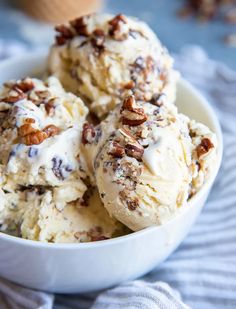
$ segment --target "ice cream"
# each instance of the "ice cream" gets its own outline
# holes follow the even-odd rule
[[[72,21],[67,25],[63,25],[56,27],[58,34],[56,37],[56,42],[51,48],[48,64],[49,69],[49,73],[58,77],[66,89],[80,95],[90,107],[90,110],[95,113],[100,117],[107,114],[111,110],[126,96],[127,90],[131,90],[137,99],[149,100],[153,97],[155,98],[163,93],[168,97],[169,101],[173,102],[175,98],[175,94],[177,73],[172,68],[172,59],[150,28],[143,22],[139,20],[121,15],[114,16],[101,14],[85,16]]]
[[[28,239],[46,242],[83,242],[101,240],[118,236],[147,227],[164,223],[188,206],[187,201],[200,190],[213,171],[215,163],[217,144],[216,136],[206,126],[179,113],[174,103],[177,74],[172,68],[172,60],[169,54],[146,24],[135,19],[119,15],[90,15],[76,19],[68,24],[57,27],[56,43],[51,47],[48,64],[50,72],[56,75],[44,81],[32,78],[11,81],[6,83],[0,93],[0,231]],[[98,122],[97,126],[90,121],[95,112]]]
[[[87,177],[83,170],[78,156],[79,152],[82,126],[88,111],[83,102],[77,97],[70,93],[66,93],[56,78],[52,77],[45,82],[35,79],[28,78],[23,80],[8,82],[0,94],[1,124],[0,148],[1,156],[1,164],[3,167],[3,173],[7,179],[6,183],[11,183],[15,186],[53,186],[53,196],[58,208],[63,208],[64,204],[82,197],[86,189],[83,179]]]
[[[44,82],[40,80],[27,78],[23,80],[13,81],[6,83],[0,95],[1,123],[0,151],[1,155],[0,174],[0,230],[25,238],[47,242],[79,242],[99,240],[113,237],[128,231],[116,220],[111,218],[103,206],[95,189],[87,188],[86,174],[80,160],[80,150],[83,124],[88,111],[81,99],[70,93],[66,93],[59,82],[54,76]]]
[[[125,99],[119,111],[120,115],[116,130],[112,132],[102,147],[98,151],[94,164],[96,181],[100,195],[108,212],[131,229],[135,231],[149,226],[161,224],[172,218],[185,206],[189,196],[195,193],[201,186],[208,174],[209,164],[213,164],[214,160],[216,141],[214,135],[204,125],[191,121],[183,115],[178,113],[174,105],[167,102],[157,105],[150,102],[135,101],[134,95]],[[211,160],[206,160],[211,155]]]
[[[55,206],[51,190],[40,187],[35,187],[30,189],[25,189],[20,192],[14,193],[4,194],[8,200],[8,204],[0,214],[1,230],[22,238],[45,242],[68,243],[84,242],[108,239],[113,237],[122,235],[130,231],[116,220],[111,218],[103,206],[96,190],[91,188],[86,193],[84,198],[68,204],[63,210],[59,211]]]

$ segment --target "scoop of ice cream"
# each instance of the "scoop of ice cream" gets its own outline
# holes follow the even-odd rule
[[[193,157],[199,144],[194,146],[189,129],[190,122],[188,118],[178,113],[175,106],[167,103],[156,105],[152,103],[135,101],[132,96],[124,100],[118,119],[117,129],[112,132],[98,152],[94,164],[96,181],[100,195],[108,212],[131,229],[135,231],[153,225],[161,224],[176,215],[177,212],[185,206],[192,186],[192,178],[197,176],[192,174],[193,166]],[[211,141],[213,150],[215,145],[211,135]]]
[[[53,195],[51,191],[42,187],[35,187],[31,189],[26,189],[21,191],[9,193],[8,197],[6,193],[2,193],[7,200],[7,204],[3,211],[0,210],[0,215],[1,231],[9,233],[23,238],[45,242],[66,243],[86,242],[91,241],[102,240],[122,235],[129,230],[116,220],[110,217],[102,204],[96,189],[89,189],[84,196],[84,198],[69,204],[61,211],[56,208],[53,201]]]
[[[154,99],[163,93],[167,95],[170,101],[174,101],[175,95],[175,87],[177,75],[172,68],[172,59],[166,50],[149,27],[145,23],[133,18],[129,18],[122,15],[113,16],[109,15],[90,15],[76,19],[69,24],[56,27],[58,34],[56,37],[56,43],[52,46],[49,57],[48,65],[50,74],[53,74],[59,78],[65,88],[82,96],[87,103],[91,105],[91,110],[100,117],[106,114],[115,107],[126,94],[127,90],[131,90],[137,99],[149,100],[153,97]]]
[[[14,81],[6,83],[0,95],[0,120],[1,130],[0,143],[1,163],[3,167],[3,172],[7,177],[7,183],[11,182],[15,186],[30,186],[35,185],[54,186],[54,197],[58,202],[58,206],[81,197],[86,189],[82,179],[86,177],[78,158],[81,138],[82,126],[88,111],[82,101],[73,94],[65,92],[60,83],[55,77],[51,77],[45,82],[35,79],[28,78],[23,80]],[[65,193],[70,188],[70,194]]]

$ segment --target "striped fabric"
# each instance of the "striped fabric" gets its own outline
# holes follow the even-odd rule
[[[224,133],[224,151],[223,164],[207,203],[197,222],[184,242],[170,258],[157,268],[141,279],[121,285],[113,289],[105,291],[99,295],[93,294],[66,296],[60,295],[55,297],[54,307],[52,305],[53,297],[45,293],[27,290],[0,280],[0,308],[26,308],[59,309],[76,308],[85,309],[89,308],[96,309],[116,309],[121,308],[136,309],[182,309],[186,308],[207,309],[236,309],[236,74],[225,67],[208,59],[203,50],[198,47],[189,47],[184,49],[180,55],[176,57],[176,64],[182,75],[203,92],[215,108],[221,121]],[[37,301],[34,307],[21,307],[26,301]],[[6,302],[11,305],[6,306]],[[24,299],[27,294],[27,300]]]

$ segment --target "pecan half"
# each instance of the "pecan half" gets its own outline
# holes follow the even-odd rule
[[[35,132],[27,135],[23,137],[22,141],[23,141],[24,144],[28,146],[41,144],[44,140],[48,137],[46,133],[38,130],[38,131]]]
[[[84,123],[83,127],[82,136],[82,142],[84,145],[87,144],[92,144],[95,138],[96,134],[95,129],[93,125],[89,123]]]
[[[145,113],[143,108],[138,108],[136,104],[134,96],[133,95],[128,97],[124,100],[121,110],[122,120],[122,124],[132,126],[137,126],[143,123],[147,120],[147,116]]]
[[[141,160],[142,156],[143,156],[144,150],[143,146],[141,145],[137,142],[135,144],[129,143],[125,145],[125,153],[130,157],[132,157],[138,160]]]
[[[125,155],[125,151],[124,147],[117,142],[113,141],[112,141],[109,146],[108,153],[108,154],[113,156],[115,158],[121,158]]]
[[[21,137],[24,137],[28,135],[39,131],[39,130],[32,127],[31,123],[25,123],[25,124],[20,127],[19,126],[18,132]]]
[[[85,37],[89,36],[88,29],[87,30],[88,19],[90,15],[88,15],[86,16],[80,17],[71,21],[70,23],[73,28],[75,29],[77,34],[83,36],[87,36]]]
[[[59,132],[59,128],[54,125],[50,125],[46,126],[43,130],[43,132],[44,132],[46,133],[48,137],[52,137],[58,134]]]
[[[201,142],[196,148],[197,153],[198,157],[200,157],[207,153],[208,153],[208,151],[212,148],[214,148],[214,144],[210,141],[211,140],[207,138],[203,138],[201,141]]]
[[[126,17],[121,14],[120,14],[116,16],[111,20],[109,22],[110,27],[109,31],[109,35],[118,41],[121,41],[126,40],[129,34],[129,28],[123,29],[123,26],[128,22],[126,18]]]

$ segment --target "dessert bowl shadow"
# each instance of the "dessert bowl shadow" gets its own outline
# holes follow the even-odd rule
[[[44,243],[23,239],[0,233],[0,276],[27,287],[50,292],[65,293],[78,293],[95,291],[110,287],[125,281],[137,278],[150,271],[170,256],[170,255],[184,239],[203,207],[221,164],[223,146],[221,129],[216,116],[206,99],[185,80],[181,79],[178,84],[177,93],[177,105],[180,111],[192,118],[205,124],[217,135],[219,145],[215,170],[199,192],[189,200],[187,204],[175,218],[160,226],[152,227],[124,236],[108,240],[89,243],[73,244],[60,244]],[[46,58],[45,53],[34,53],[2,62],[0,66],[0,84],[10,79],[21,78],[25,76],[41,76],[45,72]]]

